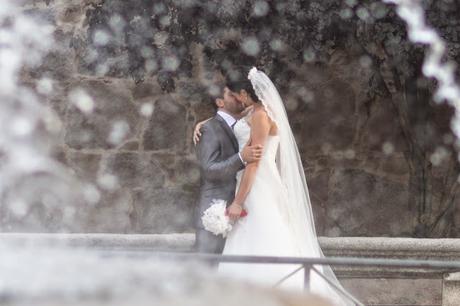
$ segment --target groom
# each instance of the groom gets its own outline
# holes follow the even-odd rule
[[[213,199],[221,199],[227,201],[227,205],[231,204],[235,196],[236,182],[236,173],[240,170],[244,168],[247,163],[258,161],[262,154],[262,146],[251,146],[247,144],[239,153],[239,147],[232,128],[240,116],[244,109],[243,104],[236,99],[233,92],[226,86],[220,88],[221,95],[213,101],[217,109],[217,114],[205,123],[201,128],[201,135],[200,140],[197,145],[197,156],[200,166],[201,183],[199,199],[195,210],[194,221],[196,230],[195,251],[202,253],[212,253],[221,254],[224,248],[225,240],[221,234],[217,236],[210,232],[204,229],[201,219],[204,211],[210,206]]]

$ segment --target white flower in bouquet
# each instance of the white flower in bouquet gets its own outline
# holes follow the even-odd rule
[[[224,238],[232,229],[232,225],[229,218],[226,214],[226,206],[227,202],[223,200],[219,199],[213,199],[209,208],[205,210],[202,217],[201,217],[204,228],[215,235],[222,234]]]

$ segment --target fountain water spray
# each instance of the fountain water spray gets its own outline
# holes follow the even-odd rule
[[[438,81],[438,86],[434,96],[434,101],[438,103],[446,101],[454,108],[455,112],[450,125],[457,139],[456,143],[458,151],[460,148],[460,87],[456,84],[454,72],[456,67],[456,63],[452,61],[443,61],[442,59],[446,51],[446,44],[436,31],[426,24],[424,11],[419,1],[409,0],[383,0],[383,2],[395,4],[397,13],[408,25],[408,37],[412,42],[426,44],[428,48],[423,64],[422,69],[425,76],[434,78]],[[460,161],[460,152],[457,159]]]
[[[3,0],[0,9],[0,123],[1,127],[0,140],[0,199],[3,224],[14,223],[27,215],[33,205],[42,205],[47,210],[57,213],[63,224],[74,217],[75,209],[71,204],[85,202],[84,189],[75,187],[83,187],[67,168],[52,157],[52,153],[61,124],[56,114],[46,105],[31,87],[23,84],[24,68],[38,68],[53,42],[52,36],[54,27],[37,20],[23,13],[20,8],[11,1]],[[37,92],[44,94],[49,93],[52,89],[52,81],[44,77],[37,85]]]

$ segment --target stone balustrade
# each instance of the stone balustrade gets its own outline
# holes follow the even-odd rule
[[[460,273],[422,269],[394,268],[359,267],[335,267],[336,274],[346,288],[368,305],[441,305],[445,306],[460,305]],[[374,258],[409,259],[460,260],[460,239],[427,239],[372,237],[339,237],[335,238],[319,237],[322,249],[326,256],[342,257],[342,256]],[[2,233],[0,237],[0,244],[5,243],[9,245],[24,246],[50,246],[63,245],[73,247],[79,247],[105,249],[168,251],[191,252],[195,237],[193,233],[163,234],[137,234],[133,235],[113,234],[48,234]]]

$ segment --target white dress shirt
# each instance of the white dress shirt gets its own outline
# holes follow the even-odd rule
[[[234,117],[227,113],[223,111],[219,110],[218,112],[217,110],[217,114],[221,116],[232,130],[233,131],[232,125],[236,123],[237,119],[234,118]],[[240,158],[244,165],[246,165],[246,162],[243,160],[240,152],[238,152],[238,154]]]
[[[227,113],[221,110],[217,111],[217,113],[224,119],[229,126],[230,127],[237,121],[234,117]]]

